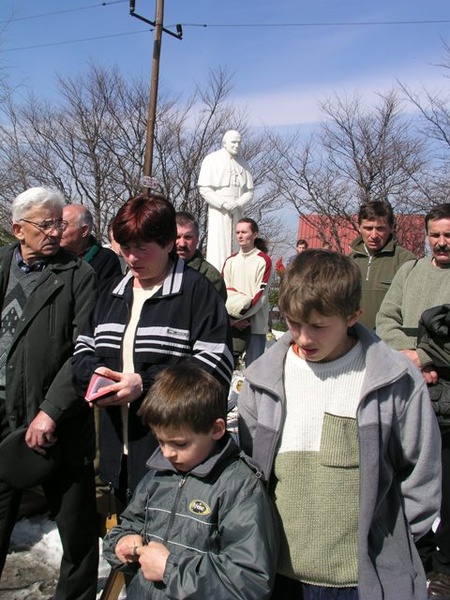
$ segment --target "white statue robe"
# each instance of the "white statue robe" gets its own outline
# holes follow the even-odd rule
[[[232,252],[235,224],[242,216],[242,208],[253,198],[253,182],[248,163],[240,156],[233,157],[223,148],[206,156],[202,163],[198,183],[199,191],[201,195],[209,205],[208,216],[208,230],[206,259],[221,272],[225,260]],[[236,204],[236,208],[230,211],[223,206],[228,204]]]

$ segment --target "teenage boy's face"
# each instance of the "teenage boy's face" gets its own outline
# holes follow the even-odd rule
[[[176,469],[181,472],[187,472],[203,462],[213,453],[217,443],[224,435],[226,426],[223,419],[217,419],[209,433],[196,433],[187,427],[179,429],[158,428],[154,428],[154,434],[157,439],[164,457],[171,462]]]
[[[347,353],[352,348],[352,339],[348,334],[348,328],[354,325],[362,312],[360,311],[349,317],[345,318],[336,315],[330,316],[324,316],[316,311],[312,311],[308,322],[296,321],[290,319],[286,319],[290,331],[298,347],[300,356],[305,360],[312,362],[326,362],[335,360]]]

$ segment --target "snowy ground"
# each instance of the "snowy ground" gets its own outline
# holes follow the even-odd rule
[[[0,600],[51,600],[57,582],[62,550],[59,535],[55,523],[47,518],[47,514],[39,514],[34,516],[27,516],[18,521],[11,538],[10,551],[0,582]],[[237,428],[237,413],[235,405],[243,380],[243,371],[236,370],[233,375],[230,392],[229,403],[228,428],[232,434],[236,434]],[[101,593],[110,570],[109,565],[100,557],[98,592],[97,598],[100,599]],[[126,595],[124,590],[118,600],[126,600]],[[101,557],[101,539],[99,539],[100,551]]]
[[[34,516],[25,517],[17,522],[10,542],[10,552],[0,582],[0,600],[49,600],[53,595],[57,581],[62,551],[59,535],[55,523],[42,514]],[[243,380],[242,372],[236,371],[233,377],[230,396],[228,424],[228,429],[235,435],[237,427],[237,412],[234,406]],[[97,598],[100,599],[101,593],[110,570],[109,565],[100,557],[98,592]],[[124,590],[118,600],[126,600],[126,595]],[[100,555],[101,557],[101,539],[99,539]]]
[[[44,515],[39,515],[28,518],[24,518],[17,522],[11,541],[10,550],[0,583],[0,600],[49,600],[53,595],[57,581],[62,550],[59,535],[55,524]],[[99,570],[99,598],[109,571],[109,566],[102,558]],[[101,540],[99,542],[101,550]]]

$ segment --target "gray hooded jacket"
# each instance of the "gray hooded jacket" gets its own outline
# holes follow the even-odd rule
[[[358,586],[360,600],[424,600],[426,596],[426,579],[414,542],[428,531],[439,512],[441,495],[440,434],[422,375],[410,361],[400,353],[391,349],[374,334],[357,323],[355,330],[363,346],[366,358],[366,372],[357,414],[359,442],[360,496],[358,539]],[[239,434],[242,447],[257,463],[266,477],[270,477],[285,418],[285,404],[283,380],[283,367],[286,354],[292,341],[291,334],[287,333],[246,371],[246,380],[239,397]]]

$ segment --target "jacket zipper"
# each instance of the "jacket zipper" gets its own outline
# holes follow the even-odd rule
[[[169,535],[175,516],[176,508],[177,508],[182,491],[182,489],[186,481],[187,475],[183,475],[178,483],[178,487],[172,507],[169,522],[163,539],[163,543],[166,544],[168,540]]]
[[[368,262],[368,266],[366,274],[366,281],[369,281],[369,277],[371,265],[373,257],[372,255],[369,255]]]

